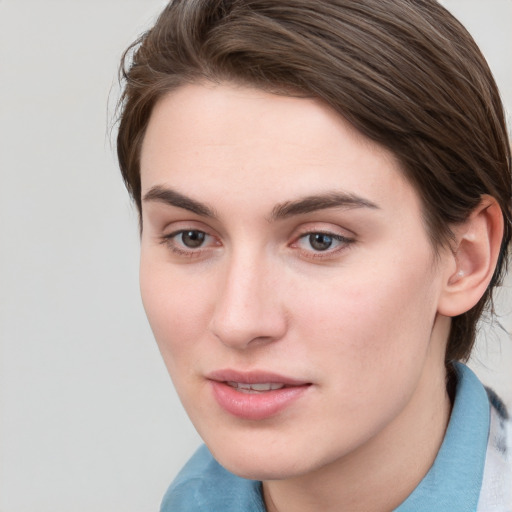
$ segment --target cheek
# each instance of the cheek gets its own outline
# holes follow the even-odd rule
[[[412,265],[406,261],[396,261],[394,265],[384,264],[373,266],[372,270],[361,272],[349,269],[326,286],[301,291],[294,316],[300,324],[301,338],[308,340],[310,355],[318,364],[329,365],[332,374],[337,376],[342,387],[345,383],[353,390],[351,383],[358,382],[364,387],[374,382],[397,378],[403,374],[404,368],[410,368],[412,373],[417,373],[426,356],[436,309],[436,287],[430,259],[423,257]]]
[[[209,310],[206,287],[206,283],[188,278],[178,272],[174,272],[171,265],[151,262],[142,253],[140,271],[140,285],[143,304],[150,324],[161,353],[172,377],[176,367],[183,369],[187,358],[192,360],[197,349],[197,342],[205,330],[209,315]],[[197,289],[200,284],[202,289]]]

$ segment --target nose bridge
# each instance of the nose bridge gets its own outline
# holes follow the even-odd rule
[[[227,259],[219,288],[219,293],[214,312],[211,327],[213,332],[224,344],[239,348],[243,348],[256,340],[263,341],[271,341],[279,338],[283,335],[286,324],[284,312],[279,303],[279,295],[276,288],[275,271],[269,258],[265,256],[264,251],[257,251],[248,247],[242,247],[233,251]]]

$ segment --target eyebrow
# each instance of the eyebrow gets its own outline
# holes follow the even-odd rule
[[[293,201],[287,201],[276,205],[272,210],[270,217],[270,221],[275,221],[285,219],[294,216],[309,213],[320,210],[334,208],[339,208],[348,209],[359,208],[380,209],[378,205],[366,199],[351,193],[341,192],[327,192],[329,193],[306,196]],[[157,201],[172,206],[184,209],[203,217],[214,218],[218,217],[214,208],[204,203],[199,202],[172,189],[158,185],[151,188],[143,197],[144,202]]]
[[[205,204],[190,198],[172,189],[160,186],[154,186],[143,197],[143,202],[149,202],[153,201],[162,203],[184,209],[203,217],[216,218],[217,216],[213,208]]]
[[[359,208],[380,209],[378,205],[368,200],[351,193],[339,192],[328,192],[330,193],[307,196],[294,201],[285,202],[277,205],[273,208],[271,215],[271,220],[279,220],[287,218],[291,216],[299,215],[309,213],[320,210],[334,208],[339,208],[348,209]]]

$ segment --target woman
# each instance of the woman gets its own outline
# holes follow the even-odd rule
[[[470,356],[477,322],[504,273],[512,229],[510,152],[500,98],[484,58],[465,29],[437,2],[402,0],[186,0],[169,3],[153,28],[135,43],[124,58],[124,88],[118,139],[118,154],[123,177],[141,215],[141,294],[156,340],[187,413],[205,442],[170,487],[162,505],[162,511],[448,511],[512,511],[512,475],[505,408],[462,363]]]

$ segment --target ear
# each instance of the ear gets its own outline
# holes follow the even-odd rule
[[[438,305],[438,312],[443,315],[451,317],[463,314],[476,305],[485,292],[492,278],[500,251],[504,227],[503,215],[497,202],[492,196],[484,195],[477,208],[472,212],[467,221],[453,229],[456,238],[451,256],[447,256],[452,260],[446,265],[446,274],[444,278],[444,285]]]

